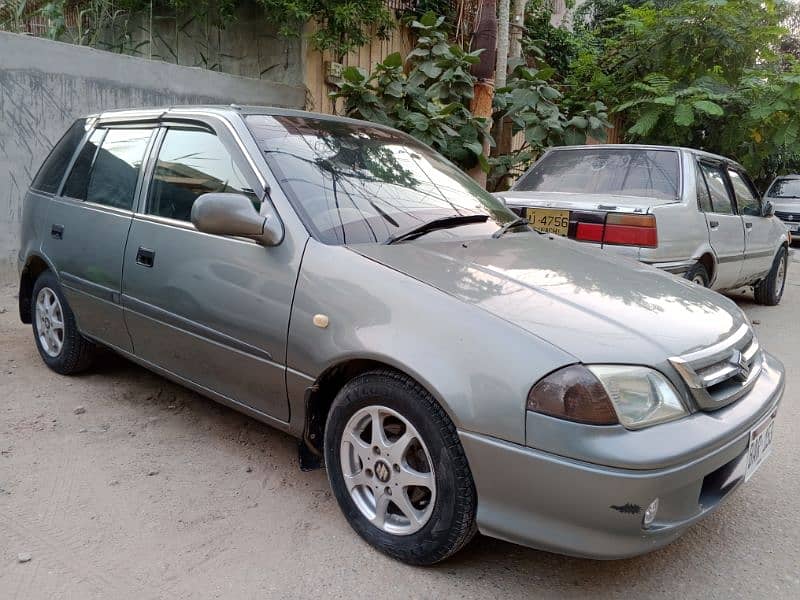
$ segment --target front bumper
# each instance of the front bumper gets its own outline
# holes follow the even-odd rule
[[[771,359],[771,367],[779,373],[771,382],[772,388],[765,401],[753,402],[750,426],[743,431],[740,426],[732,427],[730,439],[721,444],[717,438],[706,453],[663,468],[638,470],[610,467],[564,457],[470,432],[459,432],[478,491],[478,528],[485,535],[548,551],[596,559],[626,558],[652,551],[673,541],[689,527],[719,506],[744,480],[750,429],[776,411],[784,389],[783,373],[778,361]],[[659,498],[659,509],[655,522],[646,529],[642,524],[644,510],[655,498]],[[695,444],[697,440],[675,439],[675,445]],[[709,419],[725,419],[715,413],[707,413]],[[735,404],[749,402],[747,395]]]

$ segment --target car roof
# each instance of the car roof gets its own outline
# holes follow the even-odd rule
[[[656,150],[661,150],[683,152],[689,153],[700,157],[718,161],[724,161],[741,166],[735,160],[719,155],[702,150],[680,146],[653,145],[645,144],[592,144],[588,145],[580,145],[551,147],[548,152],[573,149],[596,149],[600,148],[619,149]]]
[[[371,126],[391,130],[392,129],[381,124],[334,115],[325,114],[295,109],[273,107],[230,104],[231,105],[175,105],[136,109],[122,109],[106,111],[86,116],[89,118],[110,119],[139,118],[162,118],[171,114],[177,115],[196,112],[228,117],[235,115],[242,116],[254,115],[283,116],[305,118],[324,121],[345,123],[362,126],[367,123]]]

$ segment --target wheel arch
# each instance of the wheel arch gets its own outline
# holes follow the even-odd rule
[[[433,396],[452,421],[453,416],[447,405],[430,385],[411,370],[381,357],[350,357],[340,360],[327,367],[305,391],[302,442],[306,449],[319,458],[323,455],[324,430],[332,404],[338,393],[348,382],[365,373],[378,370],[391,370],[411,379]]]
[[[29,325],[32,321],[31,306],[33,288],[37,279],[43,272],[48,271],[56,272],[52,265],[47,261],[45,257],[37,253],[29,255],[21,272],[18,299],[19,315],[22,322]]]
[[[715,279],[717,268],[717,263],[715,255],[710,250],[706,250],[696,261],[705,268],[709,278],[709,288],[713,285]]]

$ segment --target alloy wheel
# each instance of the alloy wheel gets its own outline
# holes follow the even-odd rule
[[[421,529],[429,520],[435,505],[436,487],[433,463],[424,441],[412,424],[398,412],[387,407],[373,405],[361,409],[350,418],[344,429],[340,446],[340,459],[345,484],[352,499],[363,516],[379,529],[394,535],[409,535]]]
[[[36,327],[39,341],[43,350],[50,356],[55,358],[59,356],[63,348],[65,331],[63,309],[57,296],[51,288],[43,287],[39,292],[36,299],[35,310]]]
[[[787,262],[788,258],[786,253],[784,253],[780,261],[778,266],[778,270],[776,274],[775,283],[775,294],[778,298],[781,296],[785,282],[786,271],[787,267]]]

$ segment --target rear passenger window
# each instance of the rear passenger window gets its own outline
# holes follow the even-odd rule
[[[39,191],[53,194],[57,192],[68,165],[86,130],[86,119],[79,119],[73,123],[53,149],[44,162],[32,183],[31,188]]]
[[[151,186],[148,210],[150,214],[177,220],[189,221],[193,204],[197,197],[205,193],[215,192],[238,193],[246,195],[258,211],[261,202],[249,186],[233,158],[220,139],[212,132],[202,130],[168,129],[160,149]]]
[[[738,208],[740,214],[752,216],[761,216],[761,208],[759,200],[742,174],[733,170],[729,170],[728,173],[735,195]]]
[[[732,204],[725,181],[725,174],[722,167],[705,163],[700,163],[700,167],[705,179],[711,199],[712,211],[719,214],[733,214],[734,212]]]
[[[81,151],[65,185],[63,195],[74,198],[106,206],[128,210],[132,209],[138,176],[152,129],[99,129],[94,132]]]

